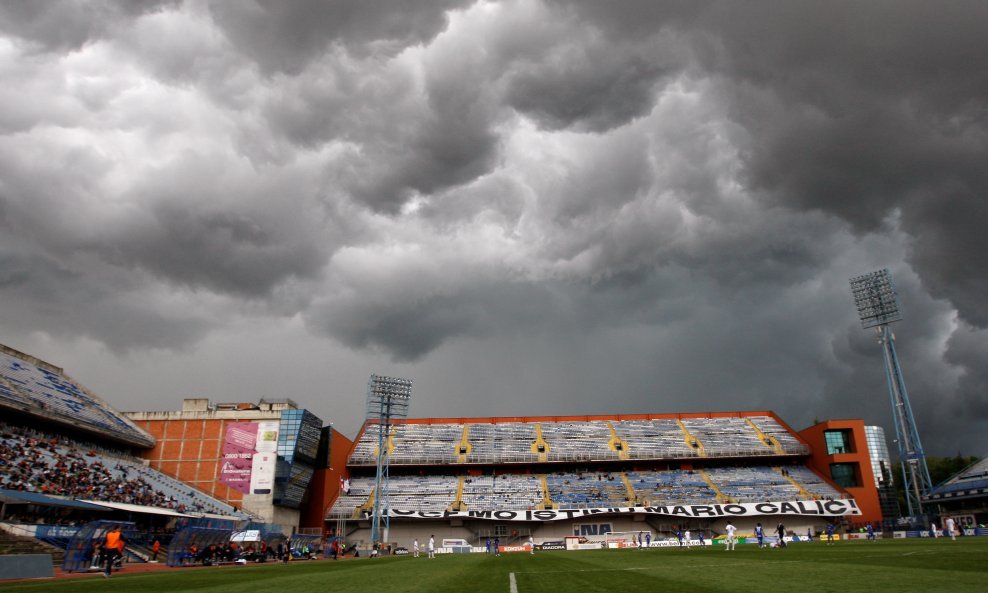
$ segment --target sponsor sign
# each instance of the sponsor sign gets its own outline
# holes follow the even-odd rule
[[[256,451],[260,453],[277,453],[277,446],[280,421],[262,421],[257,423]]]
[[[257,423],[230,423],[227,427],[225,438],[221,451],[222,459],[219,478],[221,482],[238,491],[245,494],[250,492],[252,465],[257,433]]]
[[[564,541],[560,540],[561,541],[547,541],[542,543],[535,546],[537,550],[565,550],[566,546]]]
[[[256,452],[253,456],[250,480],[250,494],[268,494],[273,491],[274,477],[277,460],[277,446],[279,427],[279,421],[262,421],[257,423],[257,435],[255,448]]]
[[[577,544],[570,549],[587,550],[599,550],[606,545],[602,542],[600,543],[583,543]]]
[[[260,530],[247,530],[245,531],[235,532],[230,539],[231,542],[255,542],[260,541]]]
[[[655,547],[659,548],[664,547],[677,547],[680,545],[678,540],[674,539],[667,539],[663,540],[654,540],[645,547]],[[700,543],[698,539],[696,540],[689,540],[689,546],[694,547],[699,547]],[[713,542],[705,539],[704,546],[712,545]],[[687,542],[684,540],[683,546],[685,547]]]
[[[690,505],[631,507],[617,507],[557,510],[533,510],[517,511],[511,510],[479,511],[475,510],[417,511],[389,509],[388,516],[395,518],[430,519],[476,519],[502,521],[538,521],[545,522],[588,517],[593,515],[640,514],[687,518],[748,517],[769,515],[804,516],[841,516],[862,514],[853,499],[841,500],[770,502],[733,504]],[[364,515],[369,516],[369,512],[365,510]]]
[[[220,481],[243,494],[266,494],[272,492],[277,454],[277,442],[279,426],[279,421],[264,421],[262,422],[232,423],[227,425],[225,437],[221,452],[222,460],[220,471]]]
[[[258,453],[253,456],[252,462],[250,482],[250,494],[267,494],[272,492],[274,480],[274,472],[277,458],[276,454],[270,453]]]

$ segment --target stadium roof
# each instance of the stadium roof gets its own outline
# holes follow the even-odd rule
[[[988,495],[988,455],[959,472],[935,488],[924,499],[929,500],[937,500],[963,498],[979,497]]]
[[[0,489],[0,502],[7,504],[31,504],[41,506],[49,506],[71,508],[98,511],[107,511],[108,509],[98,505],[76,500],[51,496],[45,494],[32,492],[26,492],[14,490]]]
[[[145,448],[153,447],[155,442],[152,436],[106,402],[63,373],[62,369],[32,356],[0,344],[0,409],[5,408],[49,422],[53,422],[129,445]]]
[[[186,514],[170,509],[124,503],[101,501],[92,500],[87,502],[107,509],[121,510],[135,513],[164,515],[178,517],[194,517],[195,515]]]
[[[179,517],[194,518],[235,519],[242,519],[233,515],[225,515],[209,513],[184,513],[170,509],[158,507],[137,505],[135,504],[92,500],[84,502],[106,508],[105,510],[111,509],[143,514],[152,514]]]

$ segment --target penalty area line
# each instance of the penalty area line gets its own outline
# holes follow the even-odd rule
[[[517,583],[516,580],[515,573],[511,572],[513,573],[509,573],[509,593],[518,593]]]

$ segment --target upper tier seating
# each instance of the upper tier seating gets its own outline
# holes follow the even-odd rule
[[[612,437],[606,421],[568,422],[541,422],[540,427],[544,441],[548,444],[550,453],[548,460],[554,461],[569,460],[595,460],[618,459],[618,453],[610,448],[608,444]]]
[[[669,419],[659,419],[655,420],[625,420],[612,422],[616,432],[628,444],[631,458],[648,458],[650,453],[656,450],[666,452],[668,457],[688,457],[697,455],[696,449],[689,447],[684,439],[684,435],[675,420]]]
[[[730,457],[761,455],[769,455],[775,452],[758,438],[758,434],[741,418],[728,417],[726,418],[690,418],[682,420],[684,427],[701,442],[707,456]]]
[[[558,421],[450,423],[435,424],[413,423],[397,423],[392,427],[390,463],[394,465],[474,463],[525,463],[567,461],[602,461],[624,459],[684,459],[703,455],[709,457],[740,457],[807,454],[809,449],[770,416],[752,416],[752,420],[764,434],[776,439],[782,448],[778,450],[742,417],[682,418],[682,429],[675,419]],[[369,424],[358,440],[347,465],[375,465],[379,438],[376,424]],[[687,444],[687,434],[684,428],[696,445]]]
[[[114,410],[107,404],[64,375],[7,351],[0,351],[0,408],[8,407],[33,415],[45,417],[55,421],[100,433],[133,445],[149,447],[154,445],[154,439],[127,418]]]

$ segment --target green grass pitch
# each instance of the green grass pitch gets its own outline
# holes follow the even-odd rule
[[[821,542],[791,544],[787,549],[762,549],[747,544],[730,553],[722,548],[693,549],[609,550],[570,552],[516,553],[493,557],[481,554],[440,556],[435,559],[405,557],[256,565],[217,567],[138,574],[118,573],[109,580],[94,575],[82,578],[0,584],[0,592],[131,593],[182,592],[214,593],[347,593],[351,592],[500,593],[516,593],[603,592],[747,592],[761,590],[823,592],[884,592],[911,593],[988,591],[988,538],[969,537],[958,540],[885,540],[877,543],[845,542],[829,546]]]

